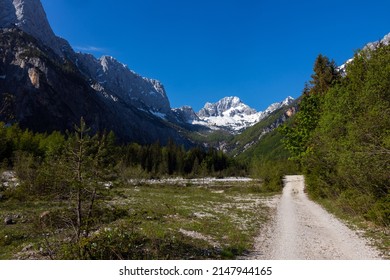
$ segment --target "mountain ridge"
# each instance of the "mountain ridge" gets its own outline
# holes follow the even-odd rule
[[[294,100],[291,96],[288,97],[282,101],[274,103],[268,106],[266,110],[259,112],[245,104],[238,96],[231,96],[229,97],[225,97],[214,103],[207,102],[203,108],[197,113],[189,106],[185,106],[174,109],[175,112],[182,115],[181,120],[191,124],[205,126],[213,130],[220,129],[228,130],[234,134],[237,134],[259,122],[273,112],[285,106],[289,106]]]
[[[90,54],[75,52],[67,41],[55,35],[51,28],[40,0],[0,0],[0,27],[7,40],[3,40],[0,50],[0,120],[8,123],[19,122],[28,128],[70,130],[82,115],[90,114],[86,119],[95,131],[113,130],[122,140],[149,143],[155,142],[166,143],[171,139],[187,145],[198,145],[188,135],[195,131],[207,132],[219,130],[235,135],[254,125],[281,108],[292,105],[293,98],[289,97],[282,101],[270,105],[266,110],[259,112],[242,102],[240,98],[233,96],[224,98],[214,103],[209,102],[197,113],[189,105],[178,108],[171,108],[170,101],[163,85],[160,81],[141,76],[111,56],[104,56],[97,58]],[[390,35],[382,39],[389,43]],[[374,42],[372,46],[380,43]]]
[[[50,48],[59,58],[50,58],[58,65],[65,64],[80,76],[84,76],[84,80],[89,84],[90,89],[96,93],[103,102],[103,106],[107,106],[121,115],[120,111],[127,112],[127,107],[132,107],[132,111],[140,110],[139,114],[149,114],[148,118],[156,119],[156,123],[163,122],[168,126],[175,127],[179,135],[183,128],[191,130],[204,126],[209,129],[223,129],[235,134],[259,121],[268,112],[257,112],[245,104],[237,97],[227,97],[216,103],[208,103],[200,112],[196,113],[190,107],[178,109],[171,108],[170,101],[163,85],[160,81],[141,76],[111,56],[104,56],[97,58],[93,55],[74,51],[67,41],[55,35],[52,29],[40,0],[0,0],[0,6],[5,7],[0,12],[0,28],[17,28],[30,35],[41,42],[43,46]],[[48,75],[50,71],[43,70],[40,78],[49,79]],[[28,75],[39,76],[34,69],[27,69]],[[27,63],[22,59],[16,59],[18,63],[21,67]],[[8,81],[7,74],[0,73],[2,80]],[[71,109],[81,115],[81,110]],[[34,65],[30,65],[40,69],[42,65]],[[41,47],[36,48],[41,49],[43,53],[48,52]],[[123,123],[129,118],[124,116]],[[102,118],[95,115],[96,120]],[[38,82],[35,88],[39,89]],[[218,113],[214,115],[213,110]],[[44,64],[41,60],[40,64]]]

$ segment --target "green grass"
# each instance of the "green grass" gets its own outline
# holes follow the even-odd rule
[[[211,186],[191,184],[187,186],[167,185],[121,185],[111,190],[106,200],[100,203],[100,210],[96,214],[97,220],[89,237],[81,241],[86,258],[99,259],[232,259],[252,248],[254,238],[267,220],[268,210],[262,202],[265,195],[262,191],[259,180],[248,183],[237,182],[217,183]],[[50,257],[70,259],[75,258],[74,247],[66,245],[73,230],[61,221],[61,212],[65,217],[72,215],[66,203],[36,199],[36,201],[24,201],[10,200],[0,201],[0,217],[4,218],[8,215],[17,215],[22,218],[16,219],[16,225],[0,226],[0,259],[29,258],[49,258],[48,249],[55,251]],[[56,214],[51,230],[41,230],[38,216],[46,210]],[[27,246],[31,247],[28,254],[20,251]],[[39,250],[47,253],[40,255]]]
[[[39,201],[29,201],[7,200],[9,201],[0,202],[0,215],[2,223],[0,227],[0,259],[12,259],[17,257],[16,253],[21,251],[24,248],[30,245],[34,245],[33,247],[38,250],[41,246],[41,244],[44,240],[42,237],[43,233],[39,229],[39,215],[48,210],[53,211],[57,209],[62,209],[64,206],[57,202]],[[6,216],[12,216],[15,223],[11,225],[4,225],[3,221]]]

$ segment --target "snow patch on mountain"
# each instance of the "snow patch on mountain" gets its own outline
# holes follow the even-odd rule
[[[200,118],[215,117],[231,116],[232,117],[239,114],[244,115],[251,115],[257,112],[245,104],[238,97],[232,96],[234,97],[226,97],[222,99],[215,103],[206,103],[204,107],[199,111],[198,115]]]
[[[238,133],[247,128],[255,124],[279,108],[290,105],[294,100],[291,96],[280,102],[270,105],[264,112],[259,112],[245,104],[238,97],[232,96],[234,97],[226,97],[215,103],[206,103],[204,107],[196,114],[191,107],[187,106],[181,108],[173,109],[176,114],[180,116],[181,121],[196,125],[206,126],[213,130],[226,129],[234,133]]]
[[[179,108],[173,108],[172,111],[177,121],[183,123],[187,123],[191,124],[195,121],[199,121],[200,120],[198,116],[195,112],[191,106],[183,106]]]
[[[283,100],[283,101],[271,104],[264,112],[264,113],[269,114],[285,106],[289,106],[294,100],[295,99],[290,96]]]
[[[380,40],[366,44],[363,48],[363,50],[367,50],[367,49],[371,50],[375,50],[381,44],[385,45],[389,45],[390,43],[390,33],[386,35]],[[338,67],[338,69],[342,75],[345,75],[346,73],[346,69],[347,65],[353,61],[353,58],[349,58],[345,63]]]

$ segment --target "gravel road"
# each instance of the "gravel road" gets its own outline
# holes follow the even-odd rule
[[[304,192],[304,176],[286,176],[284,184],[283,195],[275,197],[269,203],[274,212],[274,218],[266,228],[256,240],[254,251],[244,258],[249,259],[292,260],[318,260],[322,259],[329,260],[359,260],[380,259],[380,253],[368,245],[366,240],[359,236],[340,221],[323,209],[322,207],[310,200]]]

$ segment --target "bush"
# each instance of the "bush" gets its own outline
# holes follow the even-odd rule
[[[372,221],[383,226],[388,227],[390,226],[390,195],[386,195],[388,196],[376,202],[367,214],[367,218]]]
[[[130,222],[124,222],[122,224],[104,228],[100,230],[92,236],[88,238],[82,238],[78,244],[67,244],[63,246],[60,257],[64,259],[76,259],[80,257],[79,252],[82,252],[81,259],[104,260],[137,260],[160,259],[187,259],[195,256],[199,258],[209,257],[213,253],[212,250],[204,249],[204,246],[198,247],[184,236],[180,234],[176,234],[169,230],[165,230],[154,235],[149,233],[148,235],[136,229],[134,223]]]
[[[253,177],[259,178],[263,181],[263,186],[264,191],[269,192],[278,192],[282,190],[283,186],[283,179],[285,175],[292,174],[296,173],[297,169],[294,163],[290,161],[286,160],[269,160],[255,159],[252,164],[252,168],[251,172]]]
[[[342,192],[337,201],[337,203],[344,212],[353,216],[363,215],[367,213],[371,208],[374,203],[375,199],[373,195],[360,193],[357,189],[349,189],[343,192]]]

